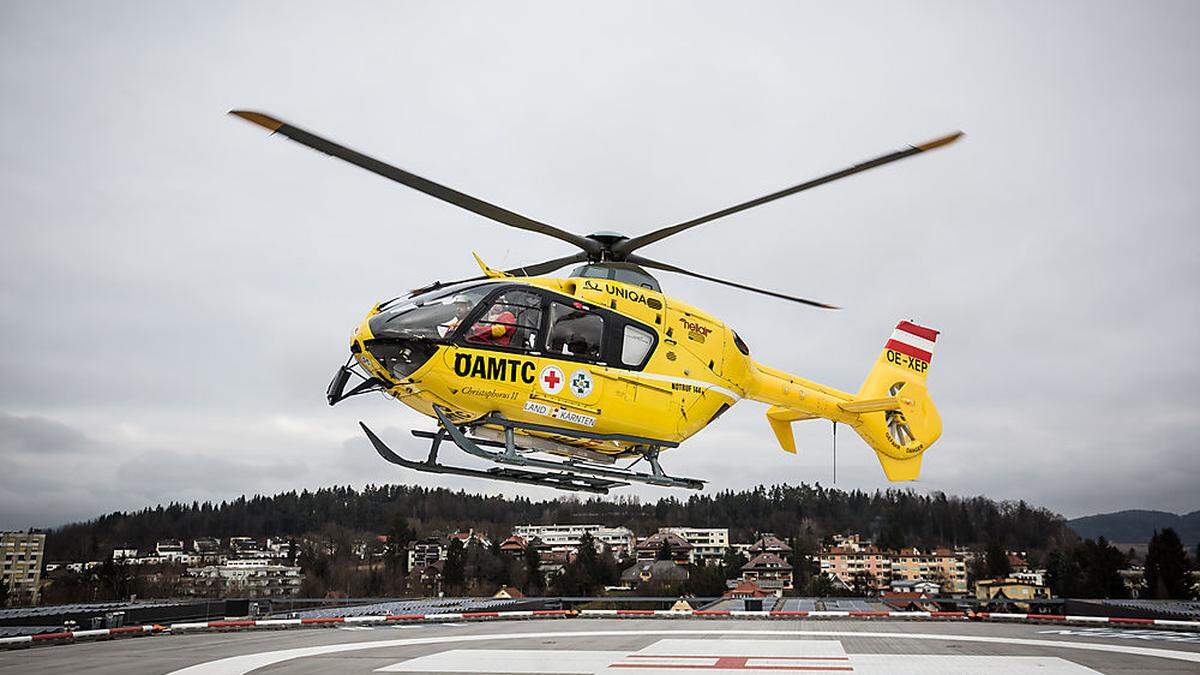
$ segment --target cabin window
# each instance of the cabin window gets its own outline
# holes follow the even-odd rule
[[[546,349],[552,354],[599,361],[602,347],[604,330],[604,321],[600,314],[584,309],[581,303],[564,304],[559,302],[550,302],[550,325]]]
[[[464,340],[469,344],[529,351],[536,349],[541,321],[541,297],[537,294],[524,290],[515,289],[501,293],[467,330],[464,335]]]
[[[654,343],[654,335],[633,325],[625,325],[623,332],[621,355],[621,363],[627,366],[637,367],[642,365]]]
[[[471,287],[461,286],[440,289],[404,300],[396,299],[380,305],[380,311],[369,320],[370,331],[376,339],[390,338],[405,339],[411,338],[442,339],[454,331],[479,303],[496,288],[492,285],[484,284]]]

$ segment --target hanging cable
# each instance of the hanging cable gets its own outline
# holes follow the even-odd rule
[[[836,452],[837,428],[837,422],[833,420],[832,427],[832,439],[833,461],[833,484],[836,484],[836,459],[837,461]]]

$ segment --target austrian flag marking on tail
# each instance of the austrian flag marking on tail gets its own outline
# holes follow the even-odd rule
[[[917,325],[907,321],[900,321],[886,344],[886,348],[926,362],[931,362],[935,343],[939,331]]]

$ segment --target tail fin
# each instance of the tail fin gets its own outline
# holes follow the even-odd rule
[[[889,480],[915,480],[919,475],[922,453],[940,437],[942,427],[940,417],[925,386],[926,377],[932,358],[938,331],[901,320],[896,327],[853,402],[842,405],[847,411],[861,412],[861,423],[855,426],[857,433],[874,449]]]

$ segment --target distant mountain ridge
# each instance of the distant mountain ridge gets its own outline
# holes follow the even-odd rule
[[[1144,510],[1125,510],[1117,512],[1087,516],[1068,520],[1067,525],[1081,537],[1094,539],[1102,535],[1111,542],[1128,543],[1147,543],[1156,529],[1161,530],[1168,527],[1174,529],[1185,544],[1194,544],[1200,540],[1200,510],[1182,515],[1162,511]]]

